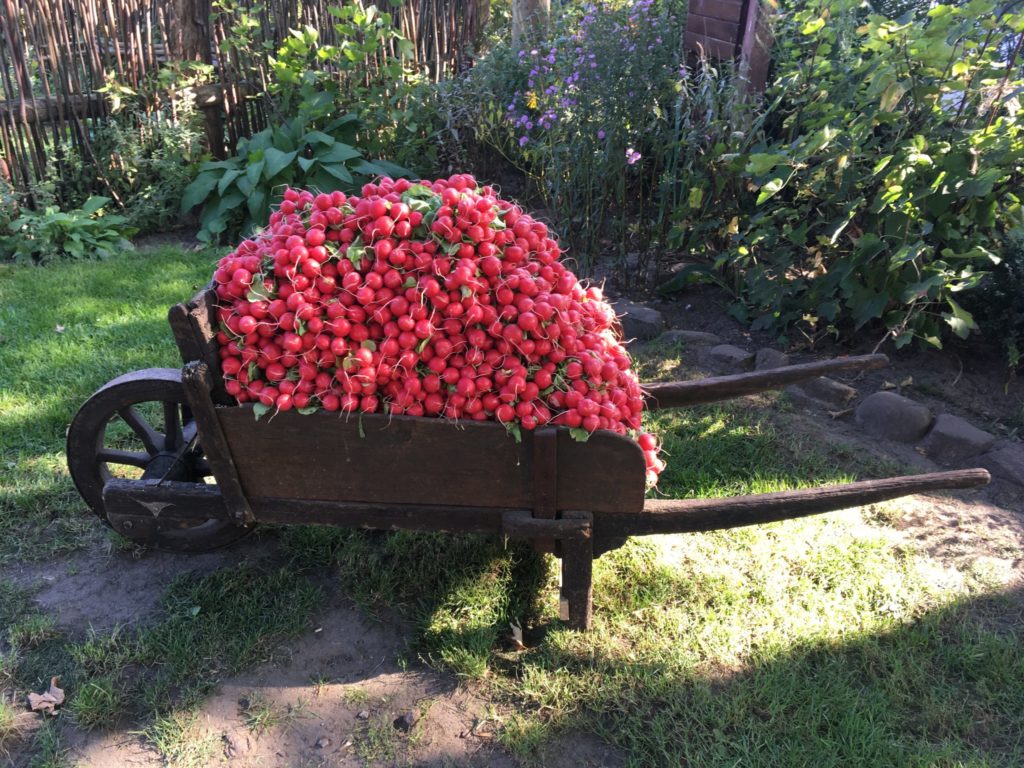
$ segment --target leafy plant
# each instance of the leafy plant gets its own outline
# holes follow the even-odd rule
[[[689,107],[685,95],[684,7],[681,3],[640,0],[627,4],[604,2],[565,6],[556,20],[551,40],[521,51],[499,45],[465,77],[463,85],[448,91],[455,102],[449,112],[468,118],[464,131],[523,171],[556,218],[556,225],[585,269],[600,252],[613,248],[623,258],[628,251],[644,251],[664,230],[681,188],[676,182],[678,147],[682,146]]]
[[[713,178],[730,194],[711,194],[716,226],[729,237],[715,264],[730,273],[743,300],[736,313],[756,327],[784,332],[797,326],[810,340],[823,333],[849,334],[872,324],[884,326],[884,335],[901,347],[915,338],[939,346],[946,331],[965,339],[977,325],[961,300],[998,260],[997,251],[1005,232],[1021,220],[1020,186],[1024,153],[1024,132],[1017,118],[1020,81],[1012,79],[1013,63],[1005,61],[999,38],[1024,32],[1024,14],[1012,13],[992,0],[974,0],[962,6],[937,5],[920,18],[909,12],[897,20],[869,12],[855,0],[815,0],[786,7],[776,34],[776,79],[746,140],[727,148]],[[680,223],[691,217],[687,205],[676,213]]]
[[[111,201],[104,197],[92,197],[80,208],[64,212],[51,205],[40,212],[25,210],[10,225],[10,234],[0,236],[0,257],[20,263],[44,264],[59,258],[83,259],[92,258],[104,258],[134,248],[128,239],[137,231],[129,226],[125,217],[118,215],[104,215],[104,207]]]
[[[312,129],[305,118],[298,118],[280,127],[266,129],[249,139],[240,141],[236,155],[228,160],[203,162],[198,176],[184,191],[180,210],[186,212],[202,204],[200,239],[204,241],[235,237],[241,233],[266,224],[276,195],[287,186],[315,187],[324,190],[341,189],[352,192],[375,175],[405,176],[406,170],[382,160],[369,162],[353,144],[358,122],[356,116],[349,114],[334,120],[320,130]]]
[[[1010,368],[1020,368],[1024,361],[1024,230],[1017,229],[1011,232],[1005,240],[1000,263],[993,267],[978,289],[965,298],[965,307],[971,311],[984,335],[1000,342],[1005,352]]]

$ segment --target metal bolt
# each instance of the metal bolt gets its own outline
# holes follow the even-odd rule
[[[133,526],[133,525],[132,521],[124,521],[122,525],[123,529],[126,530],[131,530]]]

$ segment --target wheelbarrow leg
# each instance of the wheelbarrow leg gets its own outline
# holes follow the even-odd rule
[[[561,540],[562,562],[562,582],[560,600],[560,618],[568,621],[570,627],[577,630],[587,630],[591,627],[592,613],[592,589],[593,543],[592,529],[593,515],[588,512],[566,511],[563,515],[563,519],[585,520],[588,524],[582,530]]]

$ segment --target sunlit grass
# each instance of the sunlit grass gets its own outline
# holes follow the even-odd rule
[[[165,248],[100,262],[58,263],[45,268],[0,266],[0,561],[34,559],[73,549],[86,538],[100,531],[80,500],[67,474],[64,447],[66,430],[77,408],[101,385],[122,374],[137,369],[181,365],[166,318],[170,305],[191,297],[198,286],[208,281],[216,254]]]

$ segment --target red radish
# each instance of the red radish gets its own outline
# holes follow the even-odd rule
[[[634,436],[643,452],[649,481],[653,483],[664,467],[655,435],[642,431],[643,396],[627,353],[613,332],[614,314],[598,288],[583,286],[559,259],[560,249],[543,225],[465,173],[432,182],[383,179],[363,187],[361,197],[287,189],[269,227],[221,259],[215,271],[222,367],[226,391],[240,402],[255,402],[281,410],[379,413],[499,421],[515,432],[553,423],[571,428],[580,437],[602,428]]]

